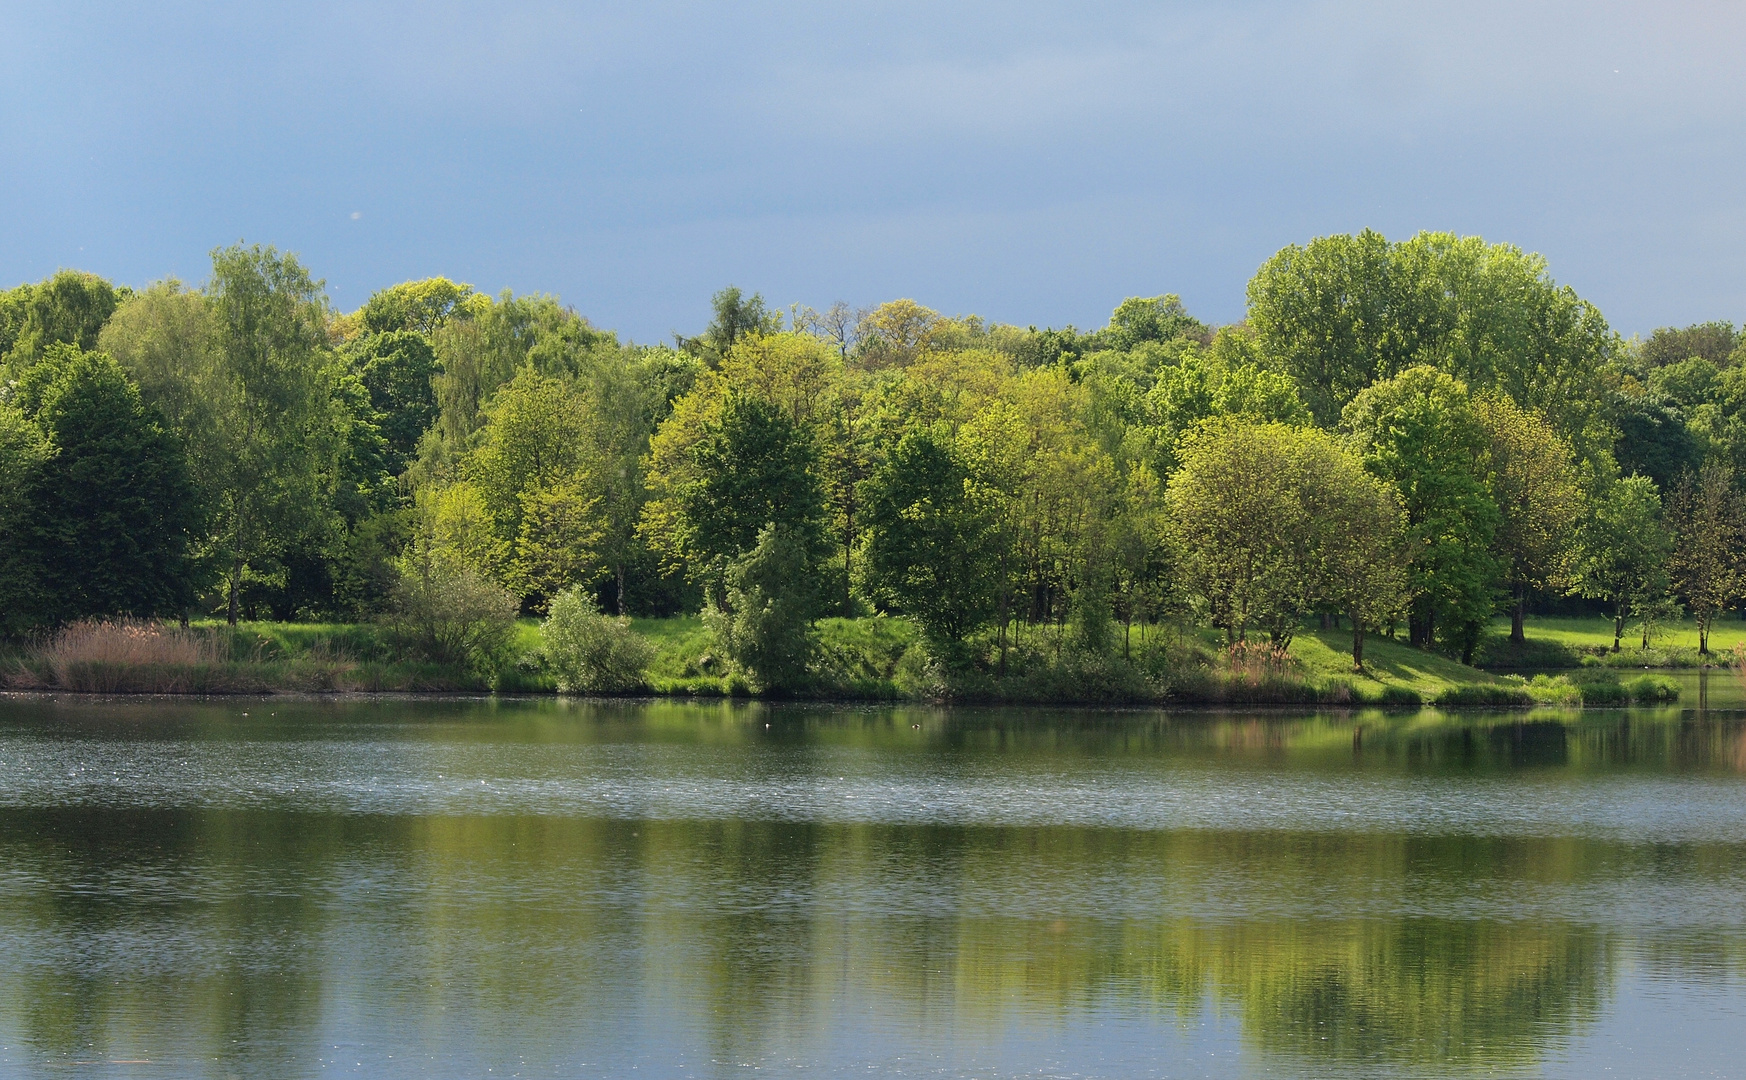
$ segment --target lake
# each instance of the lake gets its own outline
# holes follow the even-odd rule
[[[1746,1072],[1746,723],[1737,686],[1718,684],[1676,709],[1486,715],[866,708],[534,700],[163,700],[0,698],[0,1076],[675,1077],[811,1076],[1020,1077],[1739,1076]]]

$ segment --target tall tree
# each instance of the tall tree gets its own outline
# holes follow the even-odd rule
[[[1742,561],[1746,554],[1746,508],[1734,490],[1731,470],[1720,460],[1711,458],[1694,475],[1688,474],[1673,491],[1667,510],[1676,537],[1669,567],[1673,582],[1697,622],[1701,655],[1709,655],[1708,640],[1715,617],[1746,594],[1746,578]]]
[[[239,245],[213,251],[213,275],[207,289],[216,318],[221,361],[211,403],[226,452],[221,474],[211,478],[219,497],[220,545],[227,563],[227,621],[235,623],[246,570],[280,555],[294,539],[329,525],[330,492],[339,456],[341,427],[329,392],[325,302],[321,285],[293,255],[270,247]]]
[[[1597,374],[1622,348],[1596,308],[1550,278],[1543,258],[1505,244],[1489,245],[1479,238],[1427,232],[1395,245],[1368,229],[1355,236],[1328,236],[1280,250],[1249,282],[1249,319],[1257,332],[1262,352],[1285,366],[1297,378],[1317,422],[1332,426],[1346,403],[1374,381],[1390,378],[1417,364],[1436,366],[1477,390],[1499,389],[1519,404],[1542,410],[1586,458],[1605,431],[1596,425]]]
[[[1346,407],[1342,422],[1371,472],[1393,483],[1401,494],[1407,515],[1411,602],[1409,629],[1411,643],[1426,648],[1439,641],[1469,659],[1484,623],[1496,609],[1497,583],[1503,572],[1492,550],[1501,517],[1489,489],[1485,465],[1490,447],[1489,435],[1474,410],[1466,386],[1448,374],[1419,365],[1364,390]]]
[[[1670,587],[1667,566],[1674,542],[1662,519],[1662,503],[1653,479],[1635,474],[1609,484],[1596,501],[1580,530],[1576,563],[1575,586],[1582,596],[1605,602],[1612,612],[1615,632],[1613,651],[1618,653],[1627,618],[1650,607],[1666,596]]]
[[[81,352],[74,345],[52,344],[29,375],[25,394],[49,451],[30,474],[27,495],[29,518],[20,545],[35,562],[36,623],[43,626],[95,615],[185,614],[195,595],[195,565],[191,555],[201,513],[182,444],[165,429],[156,411],[146,406],[120,366],[106,354]]]
[[[1488,484],[1501,518],[1494,540],[1495,550],[1505,570],[1505,582],[1510,594],[1511,642],[1524,643],[1524,617],[1528,591],[1566,586],[1569,580],[1568,557],[1583,508],[1574,456],[1569,447],[1543,416],[1494,393],[1478,398],[1475,412],[1489,439]]]
[[[954,453],[949,440],[923,429],[905,434],[867,486],[867,575],[878,600],[913,617],[930,640],[948,652],[956,649],[967,635],[985,625],[996,612],[999,564],[991,515],[974,497],[966,469]]]

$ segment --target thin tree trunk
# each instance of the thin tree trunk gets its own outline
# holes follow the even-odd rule
[[[1612,651],[1617,654],[1621,649],[1622,632],[1626,617],[1624,604],[1621,600],[1615,607],[1615,638]]]
[[[240,583],[243,561],[240,557],[234,557],[229,583],[227,610],[227,625],[234,627],[238,621],[238,612]]]
[[[626,570],[622,561],[615,566],[616,587],[616,614],[620,617],[624,617],[626,613],[625,595],[626,589]]]
[[[1354,614],[1351,619],[1352,628],[1352,647],[1355,669],[1363,670],[1364,629],[1362,620]]]
[[[1515,590],[1515,596],[1512,608],[1512,622],[1510,640],[1513,644],[1520,645],[1525,644],[1524,622],[1525,612],[1525,584],[1518,583]]]

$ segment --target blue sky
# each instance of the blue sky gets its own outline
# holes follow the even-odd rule
[[[711,291],[731,281],[779,306],[911,297],[938,309],[1024,324],[1098,326],[1123,296],[1178,292],[1196,315],[1219,323],[1241,318],[1246,279],[1280,245],[1370,226],[1398,238],[1426,228],[1472,233],[1545,253],[1555,276],[1597,303],[1623,333],[1746,313],[1746,6],[1737,3],[1035,4],[983,4],[6,4],[0,5],[0,283],[34,280],[69,265],[138,285],[169,274],[200,281],[210,248],[245,237],[299,252],[345,310],[391,282],[442,273],[488,290],[554,291],[595,321],[642,342],[702,328]]]

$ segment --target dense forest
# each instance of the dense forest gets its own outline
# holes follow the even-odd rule
[[[1398,243],[1368,231],[1281,249],[1250,280],[1244,322],[1208,326],[1171,295],[1123,300],[1098,330],[1024,328],[938,313],[905,298],[866,309],[776,309],[731,287],[717,293],[707,329],[669,344],[632,345],[550,295],[486,295],[441,277],[395,285],[342,314],[295,256],[257,245],[215,250],[210,278],[196,288],[171,279],[136,290],[71,270],[0,293],[0,630],[15,640],[91,616],[364,621],[419,607],[544,615],[560,600],[615,614],[706,613],[723,652],[767,688],[803,680],[817,618],[885,613],[912,619],[938,664],[998,672],[1026,648],[1128,657],[1148,625],[1198,621],[1232,643],[1287,644],[1306,620],[1337,620],[1361,664],[1367,632],[1468,658],[1490,619],[1537,603],[1577,596],[1613,617],[1616,637],[1690,611],[1702,630],[1746,593],[1739,477],[1746,464],[1746,345],[1725,321],[1624,339],[1535,255],[1470,237],[1426,233]]]

